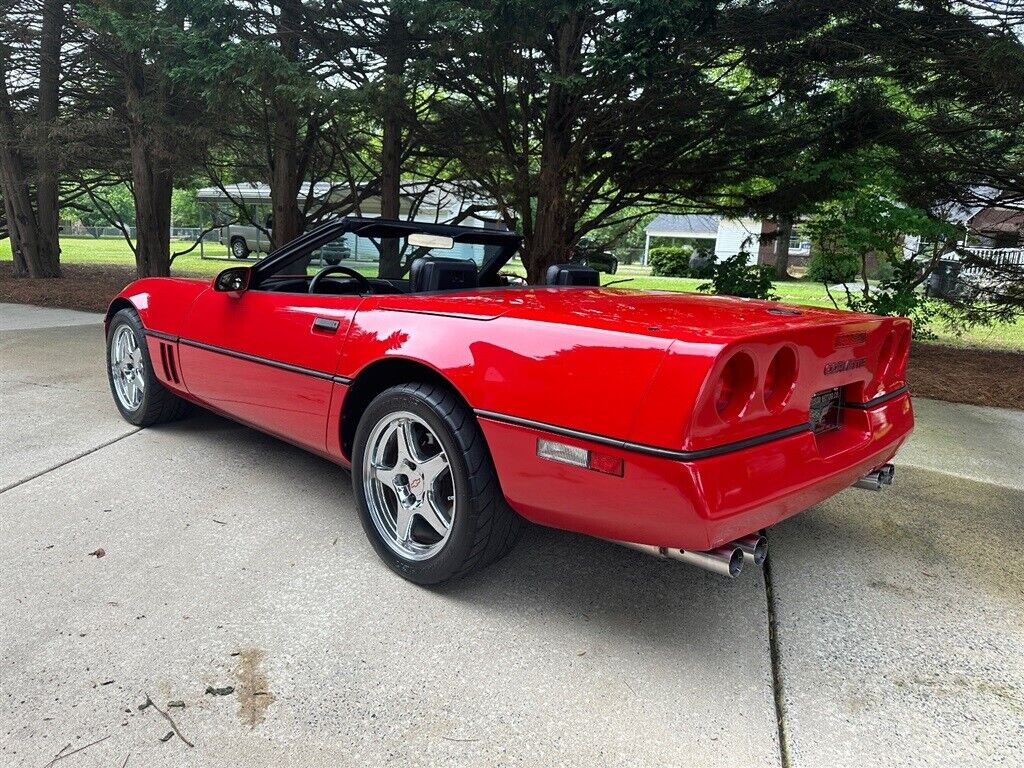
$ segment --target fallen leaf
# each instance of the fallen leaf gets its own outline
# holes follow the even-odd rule
[[[94,556],[97,558],[103,558],[106,554],[105,549],[101,548],[97,548],[97,549],[89,553],[88,552],[89,556]]]
[[[183,708],[186,706],[184,701],[177,700],[168,702],[167,707],[170,708]]]
[[[231,694],[235,691],[233,686],[228,686],[217,688],[209,685],[204,693],[217,696],[226,696]]]
[[[170,740],[174,735],[174,731],[169,731],[168,733],[159,739],[162,742],[166,742]]]

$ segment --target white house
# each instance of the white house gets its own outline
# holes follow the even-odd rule
[[[758,254],[763,223],[759,220],[750,218],[731,219],[714,215],[696,214],[681,215],[663,214],[656,217],[645,229],[645,244],[642,264],[647,265],[649,248],[677,244],[682,242],[706,249],[714,253],[717,261],[721,261],[744,249],[753,254]]]

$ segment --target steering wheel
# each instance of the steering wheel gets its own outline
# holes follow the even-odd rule
[[[343,274],[355,280],[359,285],[360,293],[373,293],[374,291],[372,286],[365,276],[355,270],[345,266],[339,265],[330,265],[317,272],[310,282],[308,288],[308,293],[312,294],[317,292],[316,290],[321,280],[326,277],[332,274]]]

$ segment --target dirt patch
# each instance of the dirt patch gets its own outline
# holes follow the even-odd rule
[[[276,698],[270,691],[268,679],[262,667],[264,652],[259,649],[244,649],[239,652],[239,663],[235,673],[238,684],[235,689],[239,702],[239,718],[243,724],[253,728],[264,720],[266,711]]]
[[[48,279],[14,278],[12,261],[0,262],[0,302],[27,304],[95,312],[105,312],[110,302],[125,286],[136,278],[135,268],[121,265],[94,265],[64,264],[61,268],[65,279]]]
[[[972,348],[958,348],[935,344],[914,343],[909,360],[907,377],[912,392],[915,396],[932,398],[947,401],[989,406],[1024,409],[1024,353]]]

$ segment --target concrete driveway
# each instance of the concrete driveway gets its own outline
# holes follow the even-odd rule
[[[918,401],[919,428],[889,492],[848,491],[770,531],[771,569],[729,582],[680,564],[655,561],[614,545],[549,530],[531,529],[511,556],[474,578],[440,591],[419,590],[379,564],[357,524],[347,472],[280,442],[206,413],[171,426],[137,431],[120,420],[107,394],[100,317],[0,304],[0,764],[41,766],[62,754],[61,766],[295,765],[500,765],[857,766],[1017,764],[1024,745],[1024,570],[1024,414]]]

